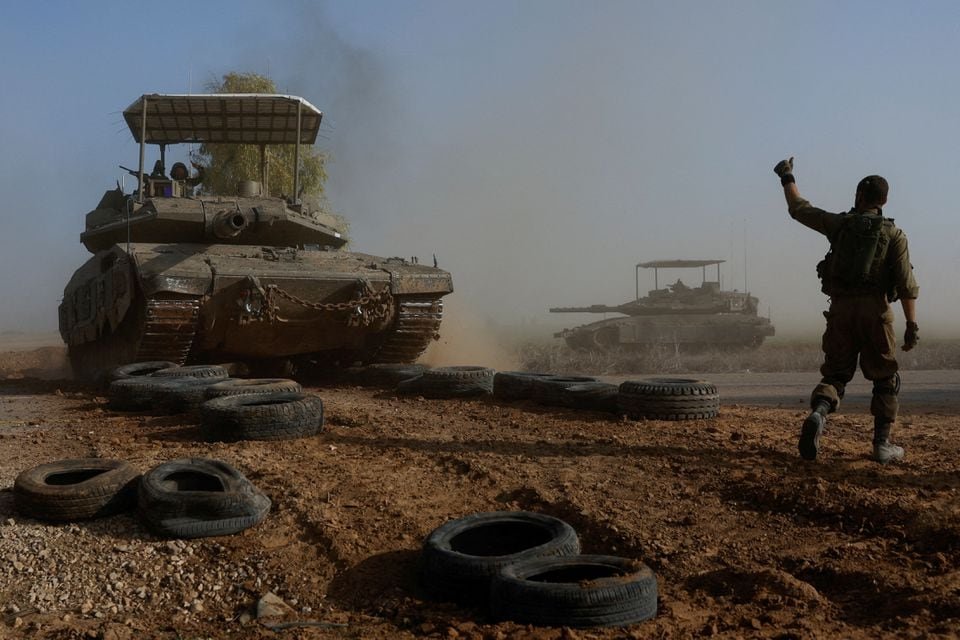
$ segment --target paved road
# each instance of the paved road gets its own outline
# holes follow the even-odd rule
[[[818,371],[809,372],[761,373],[680,374],[674,377],[703,378],[717,385],[723,403],[807,409],[810,392],[820,378]],[[900,399],[902,412],[960,413],[960,370],[940,370],[936,371],[901,371],[903,381]],[[844,409],[861,411],[869,408],[872,385],[858,374],[848,386],[844,400]],[[602,379],[618,383],[631,377],[611,376]]]

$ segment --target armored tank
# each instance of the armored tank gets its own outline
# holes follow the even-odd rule
[[[553,313],[611,313],[626,316],[606,319],[562,331],[554,336],[564,339],[570,347],[578,350],[603,351],[618,348],[638,349],[659,345],[667,345],[692,350],[711,348],[756,348],[769,336],[774,335],[775,330],[769,319],[758,315],[758,299],[748,293],[733,291],[722,291],[720,287],[720,265],[724,260],[662,260],[636,264],[636,299],[615,306],[601,305],[550,308]],[[679,277],[673,285],[659,286],[659,269],[701,269],[702,280],[699,286],[687,286]],[[640,268],[654,270],[654,288],[644,297],[640,297]],[[716,280],[707,280],[707,266],[716,266]]]
[[[166,360],[178,363],[245,362],[262,370],[291,365],[413,362],[437,336],[442,316],[442,297],[453,291],[450,273],[414,259],[386,258],[343,250],[347,240],[295,198],[270,197],[267,187],[269,171],[266,145],[295,145],[292,194],[298,194],[300,146],[314,144],[323,114],[300,96],[262,94],[173,95],[147,93],[122,112],[139,149],[139,168],[127,170],[136,177],[136,190],[126,194],[121,186],[106,192],[87,218],[81,241],[93,256],[71,276],[59,307],[59,326],[75,376],[89,379],[114,366],[137,361]],[[261,174],[239,184],[236,193],[194,195],[196,178],[190,178],[182,163],[167,177],[165,165],[168,144],[206,143],[259,145]],[[147,145],[156,145],[160,154],[150,174],[145,169]]]

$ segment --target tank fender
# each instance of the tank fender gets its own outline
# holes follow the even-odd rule
[[[128,255],[116,246],[108,250],[100,252],[79,269],[66,288],[59,312],[60,333],[68,345],[81,344],[95,340],[107,333],[116,331],[130,308],[135,293],[134,270]]]
[[[391,293],[395,295],[436,294],[444,295],[453,292],[452,280],[449,273],[438,269],[436,273],[428,273],[420,272],[408,273],[398,270],[380,267],[390,275],[390,281]]]

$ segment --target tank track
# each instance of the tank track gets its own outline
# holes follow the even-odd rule
[[[192,347],[198,324],[200,301],[195,299],[151,299],[147,300],[145,322],[135,361],[151,361],[158,360],[171,361],[181,365],[185,364]]]
[[[372,361],[378,363],[407,363],[415,361],[426,349],[433,340],[437,338],[443,311],[443,302],[440,298],[427,299],[399,300],[397,318],[393,326],[387,330],[387,336]]]

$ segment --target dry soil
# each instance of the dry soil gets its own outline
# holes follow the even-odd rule
[[[956,637],[960,624],[960,508],[956,415],[913,405],[896,434],[908,453],[906,463],[882,467],[868,460],[870,417],[860,412],[831,419],[821,459],[812,464],[798,459],[795,440],[803,410],[724,404],[717,419],[679,422],[629,420],[604,414],[484,400],[429,400],[349,385],[311,386],[326,404],[326,430],[316,437],[286,442],[204,443],[192,417],[111,412],[98,390],[66,381],[18,377],[51,368],[45,352],[0,356],[0,489],[0,637],[55,638],[503,638],[795,638]],[[585,551],[642,559],[659,579],[659,613],[654,620],[621,629],[576,630],[532,627],[490,620],[482,610],[427,600],[416,580],[416,565],[423,538],[443,522],[479,511],[532,510],[564,518],[578,531]],[[18,472],[51,460],[94,456],[126,459],[143,471],[163,461],[188,456],[214,457],[233,463],[273,500],[272,511],[263,523],[236,536],[179,541],[158,540],[130,514],[75,524],[45,524],[15,512],[11,488]],[[270,632],[256,620],[255,603],[270,591],[290,605],[289,620],[324,624]]]

